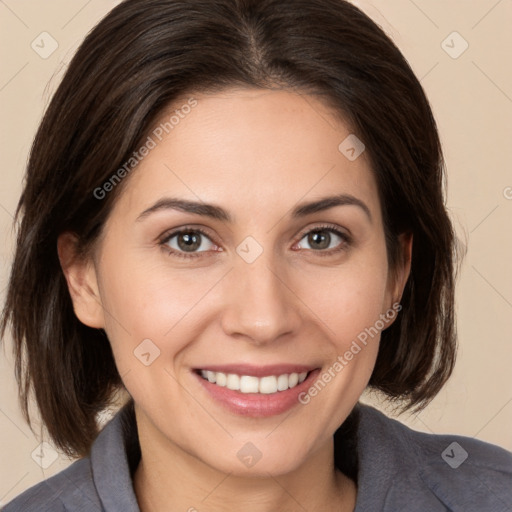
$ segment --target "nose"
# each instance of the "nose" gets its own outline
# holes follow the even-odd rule
[[[235,268],[229,273],[223,284],[224,288],[223,292],[225,299],[221,320],[222,328],[227,335],[245,340],[250,343],[258,345],[268,344],[284,337],[298,332],[302,319],[299,310],[300,301],[291,288],[284,267],[276,267],[264,253],[255,261],[249,264],[240,258],[235,264]]]

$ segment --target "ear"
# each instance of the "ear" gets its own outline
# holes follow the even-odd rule
[[[84,324],[93,328],[104,328],[104,318],[103,309],[100,296],[95,266],[91,258],[85,259],[78,256],[77,251],[77,245],[78,239],[75,234],[68,232],[64,232],[58,237],[57,248],[60,264],[66,279],[70,295],[72,300],[75,313],[79,320]]]
[[[399,257],[395,268],[390,270],[389,274],[388,291],[386,302],[388,309],[393,307],[393,305],[399,303],[403,294],[404,289],[410,274],[411,266],[413,237],[412,233],[401,233],[398,238],[399,246]]]

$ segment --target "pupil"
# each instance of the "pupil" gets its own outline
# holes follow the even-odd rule
[[[308,242],[309,242],[311,246],[315,248],[315,244],[317,249],[324,249],[329,247],[330,241],[330,234],[323,231],[318,231],[310,233],[309,238]]]
[[[200,246],[200,236],[194,233],[190,232],[188,233],[182,233],[178,238],[178,244],[180,248],[186,251],[192,251],[196,249]]]

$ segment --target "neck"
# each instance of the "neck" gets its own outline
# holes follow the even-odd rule
[[[324,510],[328,512],[354,511],[356,497],[356,487],[353,481],[335,468],[332,439],[295,470],[285,474],[251,477],[218,471],[166,439],[159,442],[153,442],[160,437],[148,421],[138,421],[139,440],[141,447],[141,459],[134,475],[134,487],[141,512],[162,512],[172,510],[181,510],[189,512],[239,512],[241,502],[245,512],[271,512],[278,510],[285,512],[302,512],[306,510]]]

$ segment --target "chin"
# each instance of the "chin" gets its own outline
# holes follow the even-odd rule
[[[236,447],[231,450],[220,453],[216,456],[210,453],[200,460],[217,470],[238,477],[261,477],[268,478],[269,474],[276,476],[292,473],[305,463],[308,455],[304,445],[291,445],[282,443],[278,446],[274,443],[253,441],[236,442]]]

